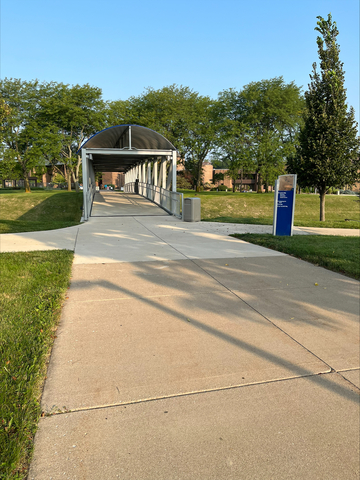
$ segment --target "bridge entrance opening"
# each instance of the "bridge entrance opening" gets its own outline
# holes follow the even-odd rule
[[[125,180],[124,193],[131,204],[130,196],[139,195],[147,199],[161,207],[169,213],[181,217],[182,207],[182,194],[176,193],[176,175],[177,153],[176,148],[162,135],[150,129],[137,125],[118,125],[104,130],[96,134],[84,143],[81,148],[83,176],[84,220],[88,219],[91,214],[96,193],[95,172],[119,172],[125,174]],[[140,201],[138,207],[142,207]]]

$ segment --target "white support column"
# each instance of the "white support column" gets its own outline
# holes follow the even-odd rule
[[[160,164],[158,174],[158,179],[157,183],[161,189],[162,185],[162,158],[160,158]]]
[[[177,187],[176,183],[177,177],[177,151],[173,151],[172,154],[172,191],[175,192],[177,191]]]
[[[147,182],[145,183],[149,184],[153,183],[150,181],[152,180],[151,163],[149,160],[147,163]]]
[[[90,185],[92,190],[92,194],[95,193],[95,184],[96,186],[95,172],[93,166],[92,157],[90,154],[91,161],[89,161],[89,173]]]
[[[166,188],[166,164],[167,160],[166,157],[162,157],[160,166],[160,170],[159,185],[162,188]]]
[[[154,184],[153,195],[153,201],[158,204],[161,204],[161,199],[159,189],[157,188],[158,182],[158,159],[156,158],[153,164],[152,181],[153,186]]]
[[[83,210],[84,220],[88,220],[89,213],[88,202],[88,195],[87,197],[88,189],[88,171],[86,149],[82,148],[82,162],[83,184]]]
[[[172,177],[173,165],[170,157],[167,159],[170,160],[170,164],[169,168],[168,177],[166,181],[166,189],[169,190],[170,190],[170,186],[172,182]]]
[[[141,181],[142,183],[146,183],[146,168],[145,170],[146,166],[144,161],[141,165]]]
[[[159,185],[158,184],[158,160],[154,161],[152,176],[152,184],[155,186]]]

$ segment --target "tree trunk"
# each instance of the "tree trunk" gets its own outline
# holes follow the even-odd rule
[[[232,181],[232,190],[234,194],[235,192],[235,186],[236,188],[235,182],[236,182],[234,178]]]
[[[82,162],[82,159],[80,155],[78,155],[78,158],[77,163],[75,168],[75,172],[73,173],[74,177],[74,180],[76,192],[79,192],[79,174],[80,166]]]
[[[325,221],[325,199],[326,191],[322,191],[321,189],[320,194],[320,221]]]
[[[70,193],[71,189],[71,173],[70,169],[68,169],[67,175],[67,179],[68,187],[67,189]]]
[[[27,171],[25,166],[23,164],[22,169],[22,171],[24,179],[25,193],[31,193],[29,178],[29,172]]]
[[[30,186],[29,178],[27,174],[25,174],[24,177],[24,183],[25,189],[25,193],[31,193]]]
[[[262,184],[262,182],[261,175],[262,174],[258,173],[257,191],[257,193],[262,193],[262,188],[261,190]]]
[[[72,176],[73,182],[75,186],[75,190],[78,194],[79,191],[79,187],[78,182],[76,179],[75,174],[76,173],[72,172]]]
[[[196,191],[199,192],[200,192],[202,171],[202,161],[199,161],[198,163],[198,167],[196,183]]]

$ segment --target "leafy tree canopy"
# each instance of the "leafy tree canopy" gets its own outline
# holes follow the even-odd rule
[[[192,108],[198,99],[199,95],[188,87],[174,85],[176,84],[157,90],[150,88],[146,89],[144,93],[137,97],[131,97],[127,100],[120,100],[108,103],[107,110],[107,126],[112,126],[120,124],[138,124],[152,129],[163,135],[176,146],[180,153],[183,153],[185,148],[183,140],[186,135],[187,120],[192,113]]]
[[[50,94],[43,98],[41,104],[41,117],[43,122],[50,125],[53,125],[58,135],[57,142],[60,143],[60,155],[51,156],[50,154],[46,156],[56,169],[60,159],[67,169],[67,176],[69,189],[71,189],[71,176],[78,189],[79,170],[81,162],[81,156],[76,154],[84,140],[105,127],[105,118],[104,111],[105,105],[102,99],[102,93],[100,88],[90,86],[89,84],[72,86],[52,83]]]
[[[30,172],[38,166],[45,163],[45,152],[51,152],[55,155],[60,153],[56,150],[58,146],[54,140],[56,133],[52,125],[42,122],[40,112],[42,99],[46,97],[51,89],[51,84],[47,83],[40,84],[37,80],[28,82],[17,79],[5,79],[0,81],[0,96],[6,104],[8,109],[4,119],[1,131],[1,156],[3,161],[2,168],[2,175],[13,171],[13,178],[24,177],[25,189],[28,193],[30,189],[28,177]]]
[[[220,114],[223,120],[219,135],[219,146],[225,158],[234,151],[236,140],[229,141],[235,131],[235,138],[241,139],[243,153],[241,155],[243,162],[246,157],[246,166],[251,160],[254,170],[259,174],[259,189],[261,185],[261,176],[268,183],[273,183],[277,175],[283,172],[286,156],[293,152],[297,131],[298,131],[304,104],[300,88],[293,82],[286,84],[281,76],[271,79],[247,84],[240,92],[233,89],[225,90],[219,94]]]
[[[119,124],[139,124],[155,130],[165,136],[178,150],[181,157],[186,162],[186,168],[192,175],[195,185],[199,188],[201,183],[202,169],[202,164],[208,154],[212,149],[215,138],[215,112],[214,105],[216,101],[201,96],[187,87],[173,85],[157,90],[149,88],[140,97],[132,97],[125,101],[121,100],[109,103],[107,111],[107,120],[108,126]]]

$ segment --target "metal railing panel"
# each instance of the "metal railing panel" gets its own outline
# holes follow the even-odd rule
[[[161,187],[150,184],[139,182],[138,184],[139,194],[165,209],[169,213],[174,215],[182,219],[182,214],[183,194],[165,189]],[[135,182],[130,182],[124,185],[124,193],[135,193]]]

